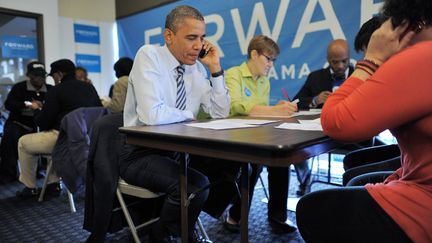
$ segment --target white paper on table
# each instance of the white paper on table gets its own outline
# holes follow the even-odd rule
[[[298,120],[298,122],[302,124],[309,123],[321,124],[320,118],[315,118],[317,119],[309,120]]]
[[[250,128],[257,127],[257,125],[252,125],[236,122],[231,122],[227,121],[230,119],[225,119],[223,120],[217,120],[208,122],[194,123],[189,123],[184,125],[188,126],[202,128],[207,129],[211,129],[218,130],[227,129],[246,128]]]
[[[249,117],[256,117],[260,118],[258,117],[269,118],[290,118],[293,116],[283,115],[249,115]]]
[[[283,123],[278,126],[274,127],[277,128],[282,129],[297,130],[316,131],[323,131],[321,124],[313,123],[309,122],[307,123]]]
[[[321,109],[310,109],[312,110],[304,111],[299,111],[292,114],[291,117],[301,116],[306,115],[314,115],[321,114]]]
[[[221,120],[216,120],[219,121],[224,121],[240,123],[244,124],[253,125],[262,125],[277,122],[281,120],[268,120],[250,119],[223,119]]]

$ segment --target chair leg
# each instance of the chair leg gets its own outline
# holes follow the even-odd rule
[[[204,240],[210,241],[210,240],[206,232],[204,227],[203,226],[201,221],[199,217],[197,220],[198,227],[201,233],[201,235],[206,239]]]
[[[44,180],[43,184],[42,189],[39,196],[38,201],[41,202],[43,201],[43,199],[46,189],[48,183],[48,179],[50,172],[51,174],[52,166],[52,159],[48,159],[47,166],[46,174]]]
[[[260,182],[262,186],[265,196],[267,199],[268,200],[269,200],[269,196],[267,191],[265,185],[261,176],[261,175],[260,173],[259,178]]]
[[[66,188],[67,193],[70,207],[71,212],[74,213],[76,212],[76,210],[74,202],[73,194]]]
[[[331,152],[329,152],[328,155],[328,163],[327,178],[327,182],[330,183],[331,183]]]
[[[136,228],[128,211],[126,205],[119,189],[117,188],[116,192],[117,196],[119,202],[125,217],[128,224],[131,232],[136,243],[140,243],[141,242],[138,236]]]

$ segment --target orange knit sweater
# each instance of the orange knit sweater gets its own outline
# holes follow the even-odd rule
[[[432,242],[432,41],[418,43],[393,56],[385,63],[365,82],[353,77],[348,79],[326,102],[321,115],[321,120],[324,131],[329,136],[342,141],[362,141],[371,137],[388,128],[397,139],[401,150],[401,159],[402,167],[398,170],[383,183],[365,186],[370,195],[405,232],[414,242]]]

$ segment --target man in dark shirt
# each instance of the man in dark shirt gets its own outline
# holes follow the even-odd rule
[[[5,102],[5,107],[10,112],[3,131],[3,137],[1,141],[1,148],[0,177],[3,182],[9,182],[17,179],[17,170],[18,148],[17,150],[18,139],[25,134],[36,132],[36,125],[34,121],[34,116],[35,110],[42,108],[47,92],[52,86],[45,84],[46,73],[44,64],[40,62],[35,61],[29,63],[27,66],[27,74],[28,80],[15,84],[9,93]]]
[[[19,180],[25,185],[24,189],[17,192],[17,196],[23,198],[36,197],[40,191],[36,187],[36,171],[38,155],[51,153],[58,137],[58,132],[62,118],[68,113],[80,107],[87,107],[102,106],[99,97],[94,87],[75,78],[75,66],[72,61],[66,59],[62,59],[52,63],[50,74],[58,85],[54,87],[48,92],[44,106],[35,116],[35,122],[42,132],[25,135],[19,139],[18,146],[18,151],[20,167],[20,175]],[[60,195],[61,189],[58,182],[59,180],[55,173],[50,173],[48,180],[48,184],[46,190],[47,195],[56,196]]]
[[[305,83],[298,93],[293,99],[299,99],[298,108],[300,109],[321,108],[332,91],[340,86],[347,77],[353,72],[353,68],[349,66],[350,55],[349,51],[349,47],[346,41],[338,38],[330,43],[327,50],[327,60],[329,64],[329,67],[315,71],[309,74]]]

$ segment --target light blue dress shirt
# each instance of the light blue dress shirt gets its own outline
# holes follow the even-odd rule
[[[185,65],[184,79],[186,88],[186,110],[180,110],[175,107],[177,91],[176,79],[177,75],[176,67],[181,65],[171,53],[166,45],[162,46],[146,45],[139,49],[135,58],[133,66],[129,78],[128,87],[124,111],[124,126],[153,125],[167,124],[191,120],[197,116],[200,107],[213,118],[224,118],[229,115],[230,103],[230,97],[226,88],[223,76],[211,78],[211,86],[207,76],[207,72],[203,65],[198,61],[192,65]]]

